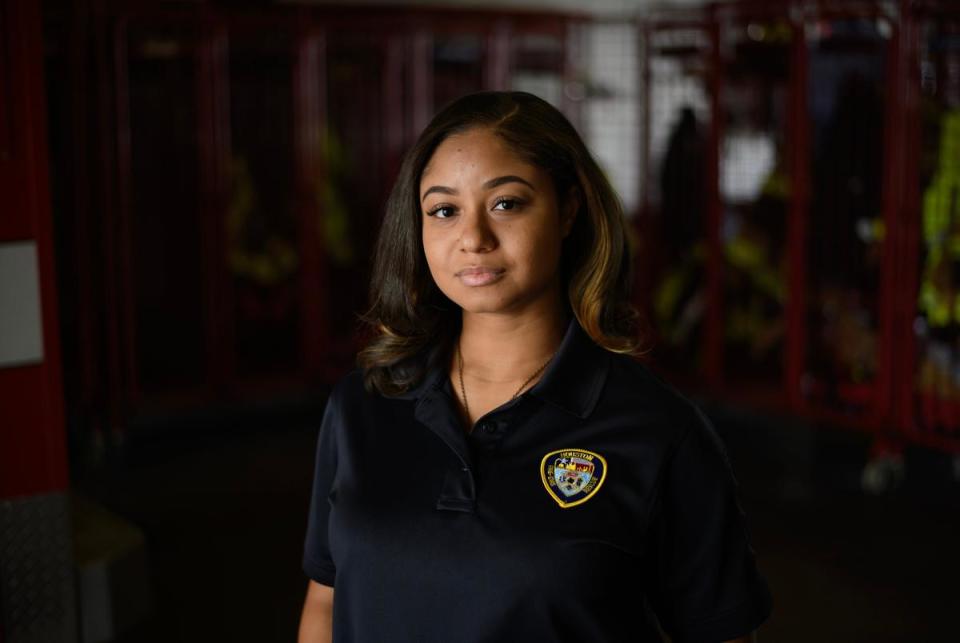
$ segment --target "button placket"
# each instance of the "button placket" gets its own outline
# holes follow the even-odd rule
[[[462,465],[458,467],[452,467],[447,470],[444,479],[440,497],[437,499],[436,508],[442,510],[471,513],[475,510],[476,498],[476,489],[472,470],[468,467]]]
[[[440,438],[452,452],[456,459],[450,463],[444,475],[441,492],[436,504],[436,509],[464,512],[474,512],[476,497],[476,486],[472,463],[471,451],[458,416],[454,410],[452,401],[439,390],[435,389],[425,394],[418,402],[415,408],[415,418]]]
[[[476,450],[483,453],[490,454],[499,449],[500,444],[507,433],[508,422],[504,419],[498,419],[488,418],[478,423],[469,437],[471,443]]]
[[[497,431],[497,422],[490,420],[484,420],[479,423],[477,427],[481,433],[487,434],[491,434]]]

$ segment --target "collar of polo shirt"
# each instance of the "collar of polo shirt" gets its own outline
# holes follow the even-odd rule
[[[588,418],[598,401],[609,370],[610,354],[591,340],[575,318],[571,317],[560,347],[538,383],[521,395],[529,394],[552,404],[581,419]],[[420,400],[445,386],[446,370],[439,357],[439,349],[433,349],[426,362],[431,365],[422,382],[399,398]]]

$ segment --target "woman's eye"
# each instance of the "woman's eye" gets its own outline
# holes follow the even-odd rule
[[[454,209],[449,206],[438,206],[427,212],[427,215],[443,219],[453,215]]]
[[[517,209],[520,204],[519,200],[515,199],[507,198],[502,198],[497,200],[495,204],[493,209],[505,210],[508,211],[512,210]]]

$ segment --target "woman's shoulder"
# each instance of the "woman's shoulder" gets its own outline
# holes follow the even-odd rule
[[[355,395],[365,390],[364,383],[363,370],[357,367],[355,367],[342,375],[334,382],[331,391],[331,396]]]
[[[611,364],[605,396],[607,403],[643,419],[645,425],[662,427],[672,443],[683,440],[692,432],[699,438],[712,442],[717,438],[713,426],[698,404],[643,361],[627,355],[613,354],[610,359]]]
[[[339,406],[388,404],[398,401],[414,399],[419,388],[419,384],[406,393],[395,395],[386,395],[370,384],[363,368],[355,367],[335,381],[330,391],[328,401]]]
[[[334,382],[330,390],[329,399],[337,403],[368,402],[384,397],[374,389],[368,386],[363,368],[355,367],[344,374]]]
[[[659,374],[647,363],[641,359],[627,355],[612,353],[610,362],[609,384],[614,393],[622,393],[640,403],[657,402],[656,407],[665,411],[685,413],[692,412],[696,405],[691,399],[681,392],[663,376]]]

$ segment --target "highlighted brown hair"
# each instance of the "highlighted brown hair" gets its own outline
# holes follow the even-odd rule
[[[491,129],[522,159],[543,169],[551,176],[559,203],[574,191],[580,195],[580,206],[572,229],[563,242],[561,261],[562,282],[567,292],[570,309],[586,333],[599,345],[613,352],[632,353],[637,351],[636,315],[629,302],[630,260],[622,208],[618,197],[571,123],[558,110],[540,98],[526,92],[483,92],[459,98],[437,114],[405,157],[388,201],[376,248],[371,282],[370,307],[364,318],[375,335],[358,356],[367,387],[388,395],[402,394],[418,384],[433,361],[445,358],[460,329],[461,310],[435,286],[426,262],[421,235],[422,217],[418,194],[421,175],[437,147],[449,136],[478,127]]]

